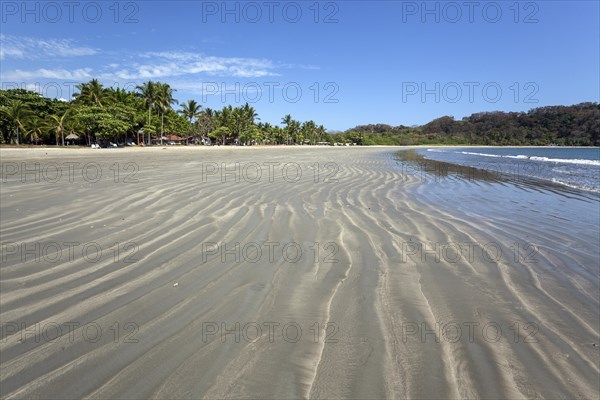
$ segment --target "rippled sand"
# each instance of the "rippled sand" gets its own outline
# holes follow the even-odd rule
[[[212,148],[93,149],[0,150],[2,168],[1,212],[2,262],[0,272],[0,395],[4,398],[379,398],[598,398],[600,362],[598,216],[598,200],[504,181],[469,179],[458,176],[435,179],[397,160],[392,148]]]

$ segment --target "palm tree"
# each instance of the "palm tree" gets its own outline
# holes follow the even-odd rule
[[[282,119],[282,123],[286,125],[284,129],[287,138],[285,143],[289,145],[290,139],[290,135],[294,143],[296,143],[303,140],[301,131],[301,127],[300,122],[293,119],[289,113]]]
[[[326,131],[325,127],[323,125],[319,125],[317,128],[317,133],[319,140],[319,142],[322,142],[323,140],[323,136],[325,135]]]
[[[165,83],[157,83],[158,87],[157,98],[157,105],[161,115],[161,146],[162,144],[162,139],[164,132],[164,112],[169,109],[171,109],[171,105],[175,103],[176,104],[179,102],[173,97],[174,89],[171,88],[169,84]]]
[[[256,119],[260,120],[256,111],[254,107],[248,106],[250,105],[246,102],[242,108],[243,113],[245,117],[246,121],[247,124],[250,125],[254,124]]]
[[[60,116],[56,115],[49,115],[51,123],[56,131],[57,135],[57,146],[58,144],[58,137],[60,134],[61,140],[61,146],[64,146],[64,126],[69,115],[72,110],[68,109]]]
[[[273,125],[271,134],[277,144],[283,144],[285,135],[284,129],[283,129],[279,126],[274,126]]]
[[[291,126],[291,132],[293,139],[294,143],[302,143],[304,139],[301,129],[301,124],[299,121],[293,120]]]
[[[30,141],[39,142],[42,138],[49,130],[45,120],[41,118],[37,117],[30,121],[31,127],[29,131],[29,137]]]
[[[235,124],[234,111],[231,105],[224,107],[221,111],[217,111],[215,114],[216,119],[218,123],[218,127],[227,127],[229,132],[235,129]]]
[[[10,120],[11,120],[15,123],[16,131],[16,143],[18,146],[20,139],[20,130],[26,131],[24,124],[28,118],[32,115],[32,111],[27,104],[20,100],[13,100],[7,107],[3,107],[0,111]]]
[[[200,110],[202,107],[202,105],[198,104],[195,100],[191,99],[193,100],[189,100],[185,103],[181,104],[182,110],[178,111],[178,112],[184,116],[184,117],[189,119],[190,123],[192,123],[194,119],[198,118],[200,115]]]
[[[259,123],[258,125],[258,129],[262,132],[263,140],[263,144],[266,143],[270,143],[273,139],[272,131],[272,127],[270,123],[266,122],[267,123]]]
[[[151,116],[151,109],[157,104],[158,100],[158,83],[148,81],[143,84],[136,87],[140,92],[138,95],[144,102],[148,109],[148,126],[150,126]],[[150,144],[150,130],[148,130],[148,144]]]
[[[286,125],[285,130],[287,136],[286,137],[286,144],[290,145],[289,144],[289,138],[290,128],[292,124],[293,120],[290,114],[288,114],[284,116],[282,120],[282,123]]]
[[[102,106],[102,100],[106,97],[107,91],[103,86],[97,79],[92,79],[90,82],[77,85],[76,87],[81,92],[77,93],[74,93],[73,96],[76,102],[88,105],[97,105]]]
[[[235,138],[239,140],[238,141],[239,143],[240,136],[243,130],[244,130],[245,120],[246,117],[242,108],[237,107],[233,109],[232,115],[234,131]]]
[[[317,127],[314,121],[310,120],[311,121],[304,122],[302,125],[301,129],[304,137],[308,139],[309,137],[314,145],[315,143],[315,137],[317,129]]]

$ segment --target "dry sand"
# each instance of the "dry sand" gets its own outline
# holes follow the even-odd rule
[[[427,181],[397,162],[392,148],[169,148],[137,149],[0,149],[2,166],[1,215],[2,265],[0,271],[0,397],[5,398],[450,398],[599,398],[599,334],[598,202],[502,183],[459,180]],[[571,212],[562,217],[553,212],[559,207]]]

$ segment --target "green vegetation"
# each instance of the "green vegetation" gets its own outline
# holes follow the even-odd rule
[[[283,120],[284,128],[260,122],[256,110],[248,104],[238,107],[227,106],[220,110],[205,109],[193,99],[181,104],[179,111],[172,107],[178,103],[174,98],[174,90],[166,83],[148,81],[133,91],[104,87],[97,79],[77,86],[78,91],[70,102],[61,101],[42,97],[37,93],[20,89],[0,90],[0,144],[31,144],[64,145],[66,136],[73,134],[80,138],[76,142],[82,145],[111,142],[120,143],[134,142],[139,143],[159,143],[166,134],[185,138],[188,143],[206,143],[211,139],[221,144],[298,144],[329,140],[324,127],[310,121],[302,123],[287,115]]]
[[[369,145],[414,145],[421,144],[430,145],[434,144],[449,145],[507,145],[511,146],[530,145],[541,145],[600,146],[600,105],[596,103],[582,103],[571,106],[558,106],[535,108],[526,113],[517,113],[491,112],[474,114],[459,121],[447,116],[436,119],[423,126],[413,127],[400,126],[396,127],[382,124],[358,126],[339,135],[337,140]]]
[[[31,144],[64,145],[68,135],[76,135],[79,139],[74,142],[84,145],[112,142],[161,143],[164,135],[177,135],[189,143],[246,144],[314,144],[322,142],[355,143],[361,145],[468,145],[563,145],[600,146],[600,105],[596,103],[583,103],[571,106],[540,107],[523,113],[490,112],[474,114],[459,121],[446,115],[421,126],[411,127],[380,124],[358,126],[345,132],[327,133],[325,127],[312,121],[302,122],[294,120],[291,115],[283,116],[280,127],[261,122],[255,109],[248,104],[238,107],[226,106],[219,110],[205,108],[193,99],[183,103],[175,110],[174,90],[166,83],[148,81],[132,91],[104,87],[97,79],[77,86],[78,91],[70,102],[45,98],[34,92],[18,89],[0,90],[0,144]]]

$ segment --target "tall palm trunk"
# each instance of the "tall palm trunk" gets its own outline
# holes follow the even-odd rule
[[[164,113],[161,113],[161,145],[163,145],[164,128]]]
[[[149,103],[148,118],[148,127],[150,126],[151,116],[151,106]],[[150,142],[150,132],[148,132],[148,141],[147,143],[149,146]]]

